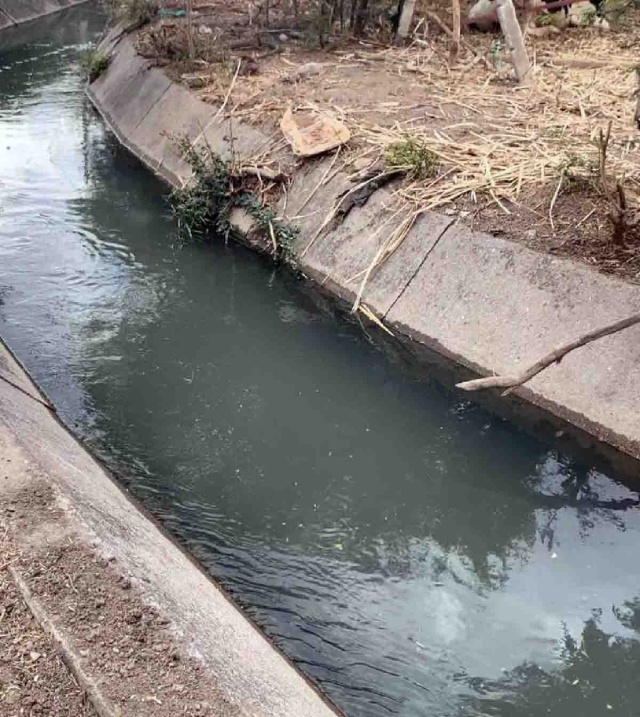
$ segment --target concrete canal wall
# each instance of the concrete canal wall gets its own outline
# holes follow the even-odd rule
[[[590,270],[585,265],[539,253],[490,235],[474,232],[445,215],[427,213],[420,218],[400,247],[369,281],[362,300],[390,327],[480,374],[517,374],[561,342],[640,310],[640,288]],[[177,187],[191,172],[176,152],[172,136],[206,139],[212,149],[224,157],[230,157],[227,124],[216,118],[217,108],[201,102],[186,89],[170,81],[164,73],[136,55],[131,39],[114,31],[102,43],[113,59],[107,71],[88,88],[89,97],[123,144],[169,184]],[[518,390],[519,396],[636,458],[640,456],[640,325],[577,350]],[[363,271],[368,267],[385,236],[373,233],[388,216],[385,206],[390,195],[383,189],[374,194],[364,206],[353,208],[339,227],[314,239],[318,227],[341,193],[352,186],[346,176],[340,173],[307,200],[325,175],[330,159],[308,163],[295,174],[287,195],[287,216],[305,215],[296,221],[300,234],[295,248],[302,271],[335,295],[353,301]],[[246,157],[267,146],[269,138],[253,128],[234,121],[234,152]],[[245,217],[238,217],[239,229],[251,229]]]
[[[87,2],[89,0],[0,0],[0,30],[12,27],[68,8],[77,5]]]
[[[125,595],[130,610],[140,600],[138,619],[152,606],[169,624],[184,665],[195,654],[202,669],[196,672],[197,702],[215,702],[208,711],[187,711],[192,714],[263,717],[330,717],[336,713],[193,561],[149,519],[40,401],[43,397],[4,345],[0,341],[0,525],[14,535],[20,550],[19,557],[0,554],[0,562],[18,572],[18,582],[28,583],[43,596],[42,623],[52,626],[83,686],[92,685],[97,712],[103,716],[169,714],[155,707],[175,698],[180,706],[171,714],[186,713],[188,696],[171,690],[172,683],[182,681],[177,669],[167,668],[166,636],[158,653],[145,643],[135,643],[135,653],[155,675],[152,686],[157,695],[143,707],[132,701],[136,686],[127,682],[135,670],[127,661],[126,650],[112,650],[108,621],[100,624],[101,607],[95,600],[122,600],[123,588],[117,587],[115,596],[103,568],[105,562],[131,583]],[[68,602],[58,587],[47,583],[58,578],[41,569],[34,579],[32,568],[41,564],[60,546],[83,552],[79,574]],[[81,599],[85,578],[90,573],[93,579],[88,625],[74,617],[73,600]],[[103,637],[85,641],[86,628],[94,626]],[[56,499],[37,513],[47,492],[52,491]],[[106,664],[96,659],[102,648],[107,654]],[[140,657],[145,647],[151,652],[151,657]],[[112,636],[115,641],[123,639],[123,633]],[[110,691],[123,699],[110,699]],[[47,604],[47,595],[58,596]],[[118,672],[119,664],[128,666]]]

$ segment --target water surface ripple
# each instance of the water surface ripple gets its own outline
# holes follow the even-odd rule
[[[409,379],[370,346],[357,330],[321,311],[293,281],[237,247],[178,246],[163,197],[164,188],[118,148],[84,98],[77,57],[102,28],[101,14],[87,6],[0,36],[0,331],[59,407],[64,419],[224,585],[282,649],[350,715],[547,717],[637,715],[640,702],[640,584],[637,570],[640,522],[636,494],[611,477],[567,457],[425,379]]]

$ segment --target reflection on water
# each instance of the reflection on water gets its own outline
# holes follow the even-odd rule
[[[640,695],[640,586],[636,569],[639,528],[638,496],[608,476],[575,462],[431,382],[402,377],[359,334],[308,299],[294,282],[237,247],[177,246],[159,184],[118,148],[84,100],[76,60],[84,44],[101,29],[101,16],[87,7],[27,30],[0,48],[0,331],[57,404],[63,416],[231,592],[297,664],[351,715],[489,715],[512,716],[636,714]]]

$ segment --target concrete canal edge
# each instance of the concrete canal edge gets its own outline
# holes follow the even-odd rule
[[[6,29],[12,27],[37,19],[88,1],[89,0],[0,0],[0,30]]]
[[[206,714],[261,717],[329,717],[337,712],[240,611],[219,588],[116,483],[41,402],[44,398],[6,347],[0,342],[0,465],[0,522],[18,543],[22,562],[0,557],[0,569],[10,568],[21,592],[40,624],[50,633],[100,715],[157,714],[153,705],[169,698],[158,690],[158,698],[142,707],[131,701],[126,672],[111,674],[94,657],[105,643],[109,665],[124,660],[123,650],[111,649],[111,638],[122,639],[122,635],[92,639],[91,643],[83,642],[84,622],[99,621],[100,608],[93,608],[96,595],[110,600],[104,564],[126,579],[126,598],[132,607],[139,599],[140,615],[149,605],[170,623],[171,638],[163,637],[163,649],[169,639],[174,641],[185,665],[191,658],[197,661],[195,680],[203,702],[213,694],[218,698]],[[40,565],[57,545],[81,550],[80,575],[91,572],[98,584],[89,606],[90,619],[78,621],[58,587],[47,585],[47,575],[40,568],[35,579],[28,568]],[[150,666],[154,686],[180,677],[167,677],[167,666],[158,664],[157,680]],[[74,591],[69,593],[71,599],[82,597],[81,577],[69,578]],[[34,512],[46,491],[54,493],[56,499],[38,513]],[[145,663],[159,662],[164,653],[151,652]],[[134,642],[133,656],[138,657],[145,645]],[[109,696],[113,693],[127,696],[119,703]],[[108,631],[109,624],[95,622]],[[39,594],[32,594],[29,581]],[[54,572],[66,569],[56,564]]]
[[[475,232],[442,214],[423,214],[399,248],[369,280],[362,300],[393,330],[436,351],[480,375],[517,373],[560,343],[640,310],[640,287],[601,274],[582,264],[540,253],[487,234]],[[124,146],[171,186],[178,186],[190,175],[190,169],[176,152],[174,137],[206,140],[213,151],[228,159],[230,153],[227,123],[215,118],[218,109],[202,102],[136,53],[131,38],[114,29],[104,40],[101,48],[112,56],[109,69],[88,88],[89,98]],[[595,438],[636,458],[640,458],[640,325],[577,350],[515,392],[520,397]],[[363,207],[353,208],[339,227],[312,240],[318,227],[342,192],[351,186],[347,177],[338,173],[307,200],[326,174],[329,159],[304,164],[294,176],[287,194],[286,215],[293,217],[300,231],[295,249],[303,272],[332,294],[346,301],[354,300],[362,276],[385,237],[374,232],[387,217],[387,191],[378,190]],[[270,139],[253,128],[234,121],[233,138],[235,156],[248,157],[267,146]],[[238,216],[238,230],[250,230],[246,217]]]

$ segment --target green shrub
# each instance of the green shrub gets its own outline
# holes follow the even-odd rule
[[[85,71],[90,82],[92,82],[102,75],[109,65],[110,59],[106,53],[94,49],[85,54],[80,61],[81,66]]]
[[[386,149],[384,157],[385,167],[388,171],[399,170],[405,170],[409,177],[418,180],[423,179],[433,175],[437,161],[436,155],[420,140],[412,137],[408,137],[404,140],[390,145]]]
[[[178,223],[179,233],[184,238],[205,240],[213,234],[227,237],[231,231],[230,217],[233,208],[242,208],[252,217],[258,230],[274,245],[274,259],[285,263],[295,269],[295,257],[293,246],[296,230],[276,218],[273,210],[263,204],[255,194],[247,189],[242,176],[232,172],[231,165],[208,149],[198,150],[192,148],[189,139],[183,139],[178,144],[181,153],[193,168],[193,177],[186,186],[173,191],[170,196],[170,205]]]

